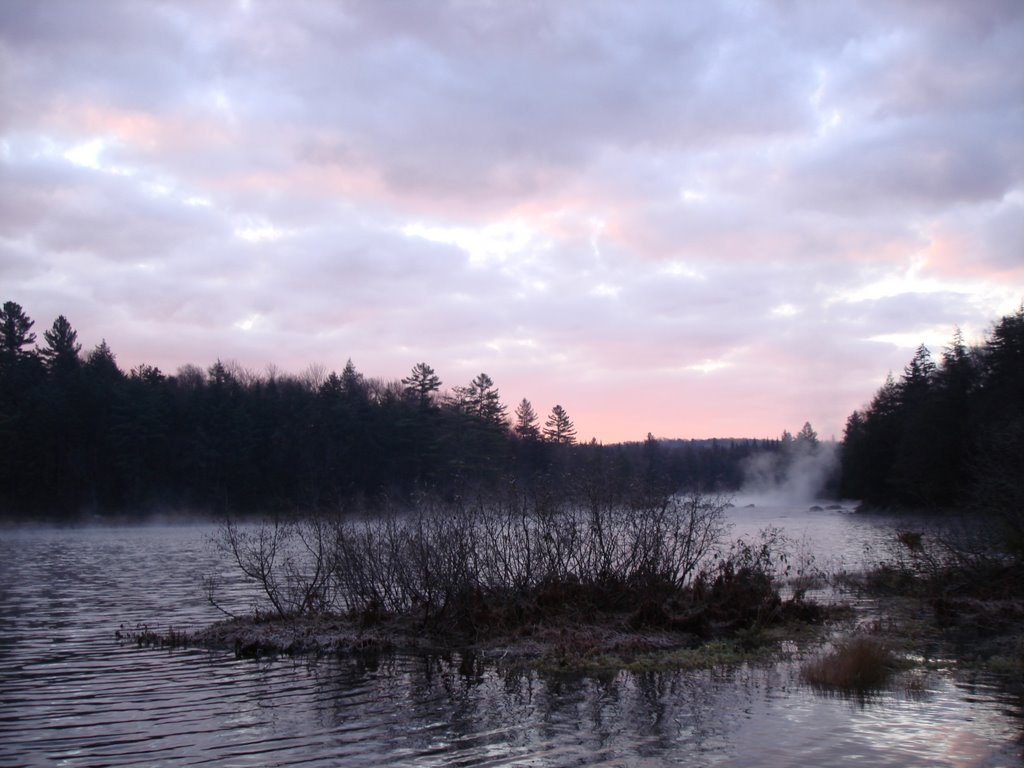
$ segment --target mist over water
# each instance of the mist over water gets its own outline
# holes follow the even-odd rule
[[[736,496],[736,503],[797,507],[809,505],[821,500],[825,495],[830,481],[837,470],[839,458],[839,445],[833,441],[811,447],[799,446],[788,452],[760,452],[747,459],[744,466],[744,484]]]

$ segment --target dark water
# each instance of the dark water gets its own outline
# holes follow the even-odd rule
[[[192,629],[219,618],[199,587],[199,576],[217,565],[205,541],[213,527],[188,527],[29,529],[0,531],[0,765],[368,765],[628,765],[745,765],[997,766],[1022,764],[1020,705],[983,680],[963,681],[941,673],[930,673],[921,695],[887,694],[867,703],[823,697],[799,685],[789,665],[602,677],[563,677],[503,670],[500,666],[457,656],[445,659],[395,655],[377,661],[319,660],[237,661],[229,654],[194,651],[139,650],[114,639],[119,624]],[[732,510],[738,532],[778,523],[818,554],[856,562],[865,544],[881,537],[877,524],[832,512],[811,514],[801,510]],[[231,599],[244,606],[244,588],[238,584]]]

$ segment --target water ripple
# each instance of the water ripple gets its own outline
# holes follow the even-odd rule
[[[794,684],[790,668],[776,667],[582,678],[522,672],[505,673],[470,658],[433,659],[396,655],[375,660],[238,660],[228,654],[197,650],[142,649],[114,638],[117,627],[194,628],[221,618],[199,590],[199,575],[221,567],[205,540],[211,527],[38,529],[7,531],[0,545],[0,765],[32,765],[403,766],[498,766],[827,765],[1019,765],[1020,705],[982,679],[958,682],[936,674],[921,701],[889,696],[868,705],[819,697]],[[228,583],[228,596],[243,606],[250,599],[246,584]]]

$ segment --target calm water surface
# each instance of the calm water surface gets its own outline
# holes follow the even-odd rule
[[[374,663],[345,660],[236,660],[229,654],[195,651],[142,650],[118,643],[113,633],[122,624],[193,629],[219,618],[199,587],[199,576],[217,567],[217,558],[206,543],[213,526],[4,529],[0,538],[0,765],[282,765],[526,765],[1005,766],[1021,764],[1021,707],[984,680],[956,680],[940,673],[930,674],[921,697],[887,694],[867,703],[818,696],[796,682],[791,665],[600,677],[559,677],[530,672],[511,673],[467,657],[438,658],[392,655]],[[859,566],[865,544],[876,547],[884,537],[883,524],[832,511],[758,507],[730,511],[739,534],[778,524],[821,561]],[[245,586],[236,584],[230,598],[244,608]]]

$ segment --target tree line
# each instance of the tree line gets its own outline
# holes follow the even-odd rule
[[[1024,304],[1018,311],[995,322],[982,343],[968,346],[959,328],[937,362],[927,347],[921,344],[898,378],[890,374],[867,406],[852,413],[847,420],[841,454],[841,493],[876,504],[935,508],[965,506],[999,513],[1024,510]]]
[[[550,486],[560,492],[629,494],[641,487],[660,492],[699,487],[708,491],[732,490],[742,485],[744,462],[757,452],[786,452],[788,433],[779,440],[647,440],[613,445],[580,442],[567,410],[556,404],[544,420],[524,397],[510,414],[493,380],[484,372],[466,384],[443,389],[440,377],[428,363],[418,363],[400,381],[367,377],[349,360],[338,373],[313,364],[301,375],[283,374],[271,366],[262,376],[220,359],[205,369],[187,363],[171,375],[145,363],[124,372],[106,341],[83,353],[76,329],[61,314],[37,343],[34,322],[18,303],[8,300],[0,313],[0,513],[18,516],[147,511],[153,508],[248,511],[319,507],[428,493],[449,498],[510,483]]]

